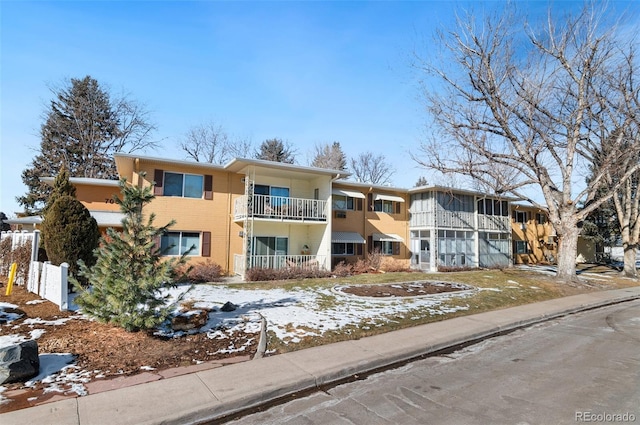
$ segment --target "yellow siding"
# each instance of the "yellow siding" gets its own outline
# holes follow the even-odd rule
[[[512,207],[513,211],[520,211],[528,214],[528,218],[525,224],[525,229],[522,229],[521,223],[515,222],[515,216],[513,213],[511,218],[512,228],[512,238],[514,242],[514,249],[513,256],[516,264],[525,264],[544,263],[557,257],[557,245],[553,236],[555,234],[551,225],[548,221],[543,224],[539,223],[536,219],[537,214],[546,214],[543,210],[533,207],[517,205]],[[524,241],[528,242],[531,252],[526,254],[517,254],[515,251],[515,241]]]
[[[242,253],[242,238],[240,234],[242,227],[231,221],[232,201],[244,192],[244,186],[237,175],[223,171],[211,170],[188,166],[158,167],[141,162],[139,171],[147,173],[143,180],[139,174],[140,183],[146,186],[152,183],[155,169],[159,168],[171,172],[204,175],[213,175],[213,199],[209,200],[157,195],[152,204],[147,207],[148,213],[153,212],[156,216],[155,224],[161,226],[173,220],[175,224],[171,227],[171,231],[194,232],[211,232],[211,257],[201,257],[199,253],[189,258],[189,262],[201,262],[209,260],[222,266],[227,272],[233,269],[233,253]]]
[[[87,209],[91,211],[120,211],[120,207],[114,202],[113,197],[116,196],[121,197],[119,187],[99,186],[83,185],[85,184],[76,186],[76,196]]]

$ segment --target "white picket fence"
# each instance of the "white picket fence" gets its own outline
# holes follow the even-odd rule
[[[35,261],[31,261],[27,286],[28,291],[38,294],[41,297],[46,299],[58,305],[62,311],[69,309],[68,300],[68,263],[63,263],[59,266],[52,265],[49,261],[43,263]]]
[[[40,236],[38,230],[31,232],[1,232],[0,237],[0,241],[11,236],[12,239],[11,251],[26,243],[31,243],[31,259],[27,281],[27,283],[21,275],[14,283],[18,285],[26,285],[26,289],[58,305],[62,311],[69,309],[68,300],[68,264],[64,263],[59,266],[55,266],[48,262],[42,263],[37,261],[38,248]],[[2,274],[9,272],[2,270]]]

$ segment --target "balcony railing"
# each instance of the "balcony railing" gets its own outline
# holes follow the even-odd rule
[[[247,217],[271,219],[284,220],[315,221],[327,222],[327,201],[311,199],[263,195],[254,195],[250,204],[247,196],[241,196],[235,200],[234,216],[236,220],[243,219]]]
[[[249,257],[247,262],[245,256],[237,254],[234,257],[234,272],[243,276],[247,269],[256,268],[278,269],[293,268],[301,268],[307,270],[321,270],[325,269],[326,260],[326,256],[320,255],[254,255]]]

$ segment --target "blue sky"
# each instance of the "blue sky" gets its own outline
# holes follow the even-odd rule
[[[163,146],[144,155],[188,159],[177,144],[190,127],[213,120],[234,137],[250,139],[255,146],[270,138],[281,138],[296,147],[298,163],[307,165],[315,144],[339,141],[349,158],[366,151],[384,155],[395,169],[393,186],[412,187],[420,175],[430,175],[411,161],[407,152],[421,142],[425,120],[415,73],[411,67],[411,55],[429,43],[436,27],[450,26],[457,7],[466,6],[466,2],[430,1],[395,2],[389,1],[317,1],[313,2],[183,1],[24,1],[0,0],[0,210],[11,217],[21,209],[14,198],[27,193],[19,175],[30,164],[39,147],[39,130],[44,109],[53,96],[48,86],[61,84],[65,79],[90,75],[117,94],[124,91],[145,105],[158,128],[154,136]],[[499,6],[502,2],[473,2],[477,10]],[[545,10],[547,2],[526,3],[533,12]],[[567,7],[579,7],[582,2],[556,2]]]

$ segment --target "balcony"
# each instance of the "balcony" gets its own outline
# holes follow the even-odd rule
[[[327,223],[327,201],[322,200],[264,195],[253,195],[251,204],[248,201],[248,197],[243,195],[235,200],[234,211],[234,220],[238,221],[247,218],[251,218],[271,220],[288,221],[318,222]]]
[[[246,257],[242,255],[234,254],[234,272],[242,276],[248,270],[254,268],[281,269],[292,268],[292,269],[299,268],[306,270],[322,270],[326,269],[325,265],[327,257],[322,255],[257,255],[249,256],[248,261]]]

